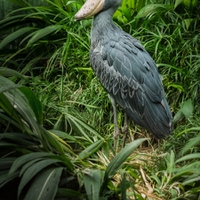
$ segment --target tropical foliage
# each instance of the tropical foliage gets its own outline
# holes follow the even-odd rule
[[[122,199],[200,199],[200,148],[199,144],[200,118],[200,80],[200,3],[196,0],[139,0],[124,0],[121,7],[114,15],[114,21],[123,29],[130,34],[139,39],[155,60],[162,76],[167,98],[174,116],[174,132],[164,141],[149,140],[147,132],[131,123],[129,128],[130,136],[124,149],[119,146],[116,154],[113,148],[113,135],[112,109],[106,93],[99,84],[90,67],[89,60],[89,54],[91,19],[80,22],[75,22],[73,17],[82,4],[83,0],[44,0],[41,4],[33,5],[27,0],[9,0],[16,7],[0,21],[0,164],[0,192],[2,200],[19,199],[87,199],[91,200]],[[123,116],[120,111],[118,119],[120,126],[123,121]]]

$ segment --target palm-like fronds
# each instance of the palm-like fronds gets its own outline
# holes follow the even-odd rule
[[[108,186],[112,180],[112,178],[122,166],[125,161],[144,139],[137,140],[130,144],[119,153],[109,164],[96,171],[99,157],[96,153],[104,146],[109,145],[94,129],[81,120],[74,116],[66,113],[65,114],[76,128],[74,130],[80,131],[81,135],[79,134],[72,135],[56,130],[48,130],[43,127],[43,116],[41,103],[30,89],[19,84],[16,84],[4,76],[0,76],[0,84],[1,88],[0,95],[1,121],[0,146],[1,151],[0,156],[1,165],[0,168],[0,191],[5,188],[12,182],[20,182],[14,186],[17,190],[17,198],[14,193],[12,198],[25,199],[55,199],[58,195],[70,199],[71,197],[82,198],[85,194],[90,199],[98,199],[101,197],[107,199],[105,195],[109,191]],[[26,79],[27,78],[12,70],[7,69],[6,74],[20,78]],[[77,192],[71,185],[79,183]],[[83,183],[87,194],[81,193]],[[78,181],[77,173],[84,177]],[[90,172],[86,173],[86,168],[90,168]],[[89,185],[95,190],[88,190]],[[81,145],[81,141],[87,141]],[[92,158],[94,163],[89,160]],[[2,67],[2,73],[5,72]],[[95,181],[99,178],[99,182]]]
[[[199,3],[195,1],[168,0],[150,1],[124,0],[121,7],[115,14],[114,19],[124,30],[140,40],[154,58],[161,73],[168,100],[175,115],[175,132],[164,143],[166,154],[151,156],[156,162],[141,164],[135,161],[135,156],[129,154],[144,140],[137,140],[126,147],[113,157],[112,142],[110,138],[113,130],[112,118],[111,109],[107,96],[98,82],[89,66],[89,34],[91,22],[86,20],[80,24],[74,22],[73,15],[81,6],[83,1],[46,0],[41,4],[34,6],[23,0],[14,0],[19,9],[13,11],[0,21],[0,29],[2,33],[0,37],[0,86],[0,130],[0,194],[6,196],[5,192],[8,187],[12,187],[17,190],[10,199],[55,199],[59,198],[72,199],[109,199],[109,197],[127,199],[127,198],[144,199],[137,185],[144,181],[143,190],[147,186],[148,190],[161,198],[174,199],[182,198],[197,199],[199,194],[199,147],[198,143],[199,119],[199,66],[200,61],[199,52]]]

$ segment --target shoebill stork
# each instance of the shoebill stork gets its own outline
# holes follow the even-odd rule
[[[92,16],[94,16],[91,33],[90,63],[98,79],[109,95],[113,106],[114,116],[114,145],[116,148],[116,142],[118,137],[119,131],[117,120],[116,103],[121,106],[126,114],[137,124],[145,128],[153,134],[157,138],[163,138],[171,132],[172,122],[172,115],[166,99],[160,76],[155,63],[149,54],[144,48],[139,41],[116,26],[112,19],[114,13],[121,4],[121,0],[86,0],[85,4],[82,7],[75,15],[75,20],[83,20]]]

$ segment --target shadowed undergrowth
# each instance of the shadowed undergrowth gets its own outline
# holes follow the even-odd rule
[[[198,1],[172,1],[168,0],[152,1],[134,1],[124,0],[122,5],[114,16],[114,21],[127,32],[139,39],[155,60],[163,79],[163,83],[168,101],[174,116],[174,131],[166,140],[162,141],[142,139],[150,137],[149,133],[131,122],[129,127],[130,135],[127,141],[127,146],[123,149],[119,146],[118,153],[114,153],[112,136],[114,131],[112,108],[106,93],[100,85],[90,68],[89,57],[91,20],[75,23],[73,17],[76,12],[82,5],[84,1],[65,1],[57,0],[53,1],[45,0],[44,4],[33,6],[25,1],[17,0],[11,2],[18,4],[18,9],[13,11],[0,21],[0,81],[0,168],[0,192],[3,199],[87,199],[91,200],[122,199],[199,199],[200,183],[199,167],[200,163],[199,144],[200,139],[199,134],[200,129],[199,114],[199,86],[200,60],[199,47],[200,37],[199,14],[200,6]],[[121,128],[123,125],[123,113],[119,107],[118,121]],[[6,192],[12,186],[13,194]],[[123,132],[120,136],[119,144],[122,143]]]

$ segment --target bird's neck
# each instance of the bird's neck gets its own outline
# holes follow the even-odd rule
[[[114,23],[112,18],[115,11],[115,10],[110,9],[110,10],[103,11],[94,16],[91,33],[91,44],[96,43],[102,39],[103,38],[107,38],[112,37],[112,33],[117,29],[116,25]],[[108,37],[105,37],[106,36]]]

